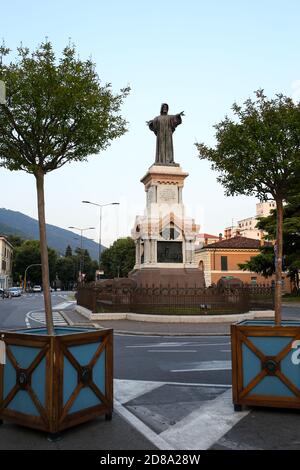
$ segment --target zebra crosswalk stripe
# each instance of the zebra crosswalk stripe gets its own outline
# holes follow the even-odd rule
[[[43,324],[46,324],[45,312],[29,312],[26,316],[26,325],[29,329],[30,327],[30,321],[32,321]],[[65,326],[69,325],[68,324],[59,312],[53,312],[53,321],[54,325]]]

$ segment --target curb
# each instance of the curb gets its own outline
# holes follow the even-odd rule
[[[75,322],[68,316],[66,312],[62,311],[59,311],[59,312],[64,319],[70,326],[74,326],[79,327],[79,326],[86,327],[91,326],[91,325],[98,329],[104,329],[101,327],[96,323],[90,322],[92,321],[80,322]]]
[[[274,311],[270,310],[262,311],[251,311],[247,313],[241,314],[217,315],[189,316],[191,315],[180,315],[176,316],[172,315],[153,315],[129,313],[95,313],[84,307],[77,305],[74,310],[90,321],[113,320],[124,320],[155,323],[182,324],[186,324],[195,323],[193,324],[218,323],[229,324],[244,320],[259,318],[274,318]]]
[[[186,333],[182,333],[158,332],[135,332],[131,331],[115,330],[114,328],[114,334],[128,336],[159,336],[163,337],[168,336],[173,337],[171,336],[178,337],[201,337],[201,336],[205,337],[212,336],[210,337],[215,337],[219,336],[221,337],[226,336],[230,337],[230,333],[225,332],[221,333],[202,332],[200,333],[195,332],[191,333],[187,332]]]
[[[213,333],[209,332],[192,332],[194,333],[188,332],[152,332],[138,331],[140,332],[135,331],[119,330],[114,328],[114,334],[130,336],[189,336],[213,336],[211,337],[220,336],[230,336],[230,332],[217,332]],[[106,329],[98,324],[100,323],[84,322],[73,322],[65,312],[60,311],[60,313],[68,324],[71,326],[87,326],[92,325],[98,329]]]

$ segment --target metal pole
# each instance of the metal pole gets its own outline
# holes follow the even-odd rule
[[[82,282],[82,278],[83,264],[83,230],[80,230],[81,234],[80,243],[80,282]]]
[[[27,271],[30,267],[37,266],[41,266],[41,264],[39,263],[37,264],[32,264],[26,267],[28,268],[25,269],[24,278],[24,289],[26,292],[26,285]]]
[[[99,271],[100,271],[101,260],[102,250],[102,206],[100,206],[100,215],[99,232]],[[101,276],[101,274],[99,273],[100,278]]]
[[[68,228],[74,229],[80,231],[80,254],[79,258],[80,276],[80,283],[82,280],[82,273],[84,266],[83,247],[83,231],[95,229],[95,227],[79,228],[80,227],[69,226]]]
[[[102,247],[102,208],[107,206],[114,205],[119,205],[119,203],[118,202],[114,202],[105,204],[100,204],[85,200],[81,202],[84,203],[94,205],[100,208],[100,212],[99,231],[99,250],[98,254],[99,260],[99,272],[100,270],[101,263]]]

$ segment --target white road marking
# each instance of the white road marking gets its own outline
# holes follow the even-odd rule
[[[224,370],[231,370],[232,366],[231,365],[231,361],[220,361],[214,360],[216,361],[211,361],[199,362],[196,366],[196,363],[194,367],[192,367],[184,369],[179,369],[171,370],[171,372],[190,372],[203,371]]]
[[[56,305],[51,308],[54,310],[62,310],[70,306],[75,303],[77,302],[75,301],[66,301],[68,302],[63,302]]]
[[[195,353],[198,351],[196,350],[149,350],[146,352],[153,353],[151,352],[160,353]]]
[[[129,401],[164,385],[184,386],[188,386],[216,388],[232,388],[232,386],[228,384],[195,383],[185,382],[166,382],[156,381],[134,380],[118,379],[114,379],[114,395],[117,400],[122,404],[126,403]]]
[[[208,449],[231,429],[235,425],[249,413],[249,411],[235,413],[233,407],[231,386],[226,384],[196,384],[165,382],[153,382],[129,380],[122,380],[114,379],[115,401],[115,410],[125,419],[145,436],[149,440],[161,450],[201,450]],[[203,387],[228,388],[228,390],[224,392],[216,398],[210,401],[205,402],[198,408],[181,420],[158,435],[127,409],[123,405],[129,401],[166,384],[171,385],[179,385],[184,386],[191,385]]]
[[[151,381],[130,380],[114,379],[114,395],[117,400],[122,404],[123,404],[139,396],[149,392],[165,384],[161,382]]]
[[[40,312],[35,311],[31,312],[28,312],[26,315],[25,322],[27,327],[29,328],[31,327],[30,322],[31,321],[38,322],[36,323],[46,324],[45,312]],[[54,325],[65,326],[69,325],[68,324],[58,312],[53,311],[53,321]]]
[[[164,347],[183,346],[187,346],[185,347],[192,346],[226,346],[230,345],[230,342],[222,343],[210,343],[194,342],[186,343],[188,342],[184,342],[182,343],[159,343],[144,345],[133,345],[125,346],[125,347],[130,349],[130,348],[134,349],[135,348],[141,348],[160,347]]]
[[[160,437],[166,441],[176,449],[183,449],[192,450],[197,449],[204,450],[209,448],[231,429],[236,424],[250,412],[246,411],[237,413],[233,410],[231,390],[228,390],[217,397],[217,398],[206,403],[169,429],[161,433]]]
[[[165,441],[157,434],[153,431],[134,415],[127,410],[122,404],[115,399],[114,402],[114,410],[120,415],[132,426],[136,429],[143,435],[159,449],[162,450],[175,450],[170,444]]]
[[[54,325],[59,326],[67,326],[68,324],[62,316],[57,310],[62,310],[67,308],[77,302],[69,299],[69,301],[62,302],[53,306],[52,308],[53,314],[53,319]],[[38,322],[36,323],[46,324],[45,312],[40,309],[36,309],[27,313],[25,317],[25,323],[27,328],[31,328],[31,321]],[[57,293],[57,296],[64,297],[63,295]],[[29,296],[32,294],[26,294]],[[40,297],[43,294],[39,294]],[[34,294],[32,295],[37,297]]]

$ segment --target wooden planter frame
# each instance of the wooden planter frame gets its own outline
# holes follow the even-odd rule
[[[39,334],[40,328],[32,332],[17,331],[11,332],[1,331],[0,336],[5,340],[7,360],[10,365],[10,376],[8,380],[5,374],[5,365],[0,365],[0,424],[5,420],[21,425],[55,434],[65,429],[90,420],[104,414],[106,419],[111,419],[113,408],[113,330],[96,330],[80,328],[59,327],[61,334],[54,336],[48,336],[43,330],[43,334]],[[12,402],[20,391],[26,392],[37,412],[35,415],[11,408]],[[12,350],[16,345],[32,351],[37,348],[37,354],[28,367],[22,369]],[[71,409],[83,388],[88,388],[92,393],[93,401],[99,401],[97,405],[90,406],[86,399],[86,407],[73,413]],[[64,396],[64,377],[66,360],[74,375],[76,370],[77,376],[77,384],[67,400]],[[45,373],[39,379],[44,382],[43,387],[43,401],[39,398],[32,384],[32,376],[42,361]],[[96,349],[86,363],[74,357],[74,350],[78,347],[95,344],[91,348]],[[95,366],[103,354],[104,374],[103,380],[105,390],[101,390],[96,383],[98,379],[94,371]],[[10,390],[4,397],[5,380],[12,385]],[[99,343],[98,348],[95,343]]]
[[[233,401],[235,410],[240,411],[243,405],[256,406],[290,408],[300,409],[300,385],[296,385],[291,374],[283,371],[283,361],[290,360],[289,354],[293,351],[292,346],[294,341],[300,340],[300,322],[291,322],[285,321],[281,326],[275,326],[272,322],[262,321],[245,321],[231,326],[232,367],[233,395]],[[271,338],[275,338],[272,345],[276,347],[276,339],[290,339],[284,347],[278,346],[276,353],[271,355],[264,353],[262,349],[253,343],[256,338],[265,338],[265,343]],[[254,354],[256,363],[260,362],[260,367],[248,383],[244,384],[245,370],[251,366],[251,361],[245,357],[245,350],[243,344]],[[275,389],[271,387],[266,387],[265,393],[254,393],[255,387],[259,385],[267,377],[273,377],[280,387],[285,388],[287,393],[275,394]],[[293,365],[293,373],[300,377],[300,365]]]

